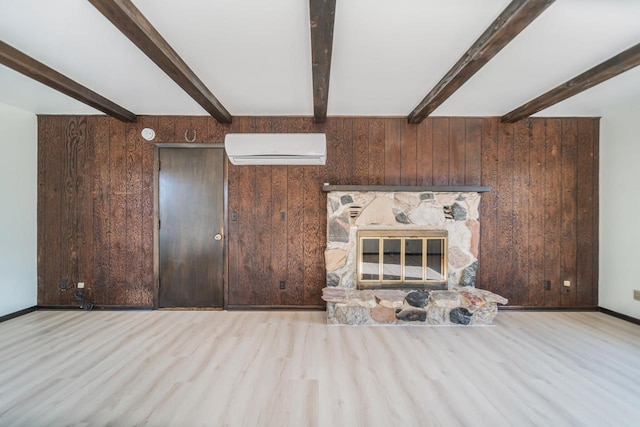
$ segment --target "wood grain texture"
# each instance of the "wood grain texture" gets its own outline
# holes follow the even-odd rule
[[[513,299],[509,302],[514,305],[523,305],[528,303],[529,291],[529,217],[528,212],[529,208],[530,162],[529,156],[530,136],[530,123],[528,119],[514,124],[513,157],[513,247],[513,286]]]
[[[528,305],[539,306],[544,305],[544,290],[543,285],[545,278],[544,272],[545,256],[544,236],[545,224],[544,206],[545,182],[545,145],[541,141],[545,140],[546,130],[546,120],[530,120],[531,134],[529,142],[529,190],[528,223],[529,276],[528,285]]]
[[[449,118],[440,117],[436,118],[433,118],[433,185],[449,185],[449,166],[450,162],[449,137]]]
[[[45,235],[45,229],[47,222],[46,198],[38,195],[37,200],[37,296],[37,304],[41,305],[45,304],[45,291],[46,293],[45,280],[46,276],[45,247],[46,242]],[[37,194],[40,195],[44,194],[47,188],[45,179],[47,162],[46,159],[46,151],[47,143],[43,142],[47,126],[47,119],[41,116],[38,120],[38,128],[37,132],[38,136],[37,157]]]
[[[561,268],[561,281],[570,281],[570,287],[562,286],[561,293],[561,305],[570,306],[576,304],[577,254],[577,136],[577,120],[563,120],[562,127],[562,146],[561,150],[562,166],[562,195],[562,213]]]
[[[326,122],[328,101],[333,38],[336,3],[336,0],[309,0],[312,67],[314,120],[319,123]]]
[[[544,234],[545,256],[545,279],[550,281],[551,289],[545,292],[545,306],[560,306],[561,280],[561,239],[562,202],[561,177],[562,172],[561,155],[561,143],[562,121],[558,119],[546,119],[545,174],[545,195],[544,199],[545,211],[545,229]]]
[[[408,185],[412,186],[417,185],[417,130],[418,126],[405,123],[402,130],[401,147],[401,169],[400,171],[401,181],[400,185]]]
[[[385,181],[384,176],[385,166],[386,162],[384,145],[385,143],[385,120],[380,118],[370,119],[369,132],[369,184],[374,185],[384,185]]]
[[[385,141],[384,145],[385,153],[385,176],[384,185],[401,185],[402,162],[402,158],[401,154],[404,128],[404,124],[394,119],[385,119]]]
[[[534,119],[513,125],[500,124],[498,118],[430,118],[417,125],[409,125],[401,118],[329,118],[325,124],[314,123],[311,118],[238,117],[231,125],[221,125],[209,117],[142,116],[138,125],[126,125],[106,117],[40,116],[39,123],[38,219],[39,223],[39,302],[55,305],[70,301],[71,292],[60,292],[60,280],[85,280],[87,293],[97,305],[151,306],[153,302],[153,145],[138,138],[143,125],[157,128],[157,142],[185,142],[185,129],[196,143],[223,141],[226,132],[327,132],[329,153],[327,166],[228,166],[228,212],[237,214],[227,230],[228,269],[227,273],[228,303],[231,307],[321,307],[320,290],[325,286],[324,253],[326,238],[326,196],[321,190],[323,183],[381,185],[387,182],[414,182],[424,185],[450,185],[454,182],[493,187],[491,192],[482,194],[481,211],[480,259],[477,286],[503,294],[514,304],[529,306],[591,306],[597,302],[597,154],[598,142],[597,119]],[[86,141],[66,148],[69,123],[87,122]],[[562,295],[562,280],[574,282],[568,295]],[[544,291],[544,280],[552,280],[552,291]],[[64,165],[75,158],[77,172]],[[65,196],[67,181],[77,188]],[[281,280],[286,282],[284,291],[278,287]],[[78,248],[76,265],[72,249]]]
[[[517,248],[514,241],[514,218],[515,214],[513,202],[514,194],[514,132],[513,125],[499,125],[497,131],[497,146],[498,170],[496,187],[494,187],[498,206],[497,213],[496,232],[497,236],[495,257],[497,264],[497,271],[496,282],[493,288],[498,294],[510,294],[512,300],[517,300],[517,293],[513,293],[514,279],[514,253]]]
[[[417,181],[417,185],[424,186],[433,185],[433,121],[429,117],[417,126],[416,145]]]
[[[173,311],[117,312],[38,311],[0,324],[0,425],[32,426],[47,425],[102,425],[339,426],[425,426],[633,426],[640,417],[640,367],[640,327],[599,312],[501,312],[494,327],[337,327],[324,324],[324,312],[250,312]],[[80,324],[94,333],[80,339],[68,331]],[[68,396],[92,396],[80,404]]]
[[[497,228],[499,207],[498,202],[498,194],[496,190],[483,194],[481,199],[480,234],[479,269],[477,286],[497,291],[497,272],[498,264],[496,259],[497,249],[497,240],[498,232]],[[497,133],[497,123],[490,119],[482,119],[481,130],[482,170],[482,184],[495,189],[498,183],[498,156]]]
[[[597,255],[594,251],[594,241],[598,240],[596,212],[591,208],[597,199],[596,187],[598,182],[597,165],[597,149],[596,145],[597,135],[594,131],[594,123],[587,119],[577,119],[578,144],[577,151],[577,169],[578,173],[577,180],[577,228],[576,255],[577,265],[575,289],[576,297],[576,305],[593,300],[593,284],[597,279],[597,274],[594,270],[597,266]]]

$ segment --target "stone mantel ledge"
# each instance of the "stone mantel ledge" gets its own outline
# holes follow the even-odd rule
[[[506,304],[508,300],[490,291],[469,287],[459,288],[452,290],[436,290],[432,291],[420,290],[359,290],[334,287],[325,287],[323,291],[323,300],[327,302],[327,324],[362,325],[424,325],[428,326],[443,325],[491,325],[498,310],[497,304]]]
[[[325,192],[339,191],[342,192],[445,192],[449,193],[472,192],[482,193],[491,191],[491,187],[485,186],[396,186],[374,185],[331,185],[325,182],[322,189]]]

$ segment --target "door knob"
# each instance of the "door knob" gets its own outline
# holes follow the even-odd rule
[[[222,235],[219,233],[217,233],[214,237],[214,238],[216,241],[220,241],[222,239]]]

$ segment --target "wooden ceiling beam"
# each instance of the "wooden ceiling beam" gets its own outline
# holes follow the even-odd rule
[[[320,123],[326,121],[328,100],[332,49],[334,24],[336,0],[309,0],[310,12],[311,45],[312,57],[313,96],[314,114],[314,121]]]
[[[124,122],[137,122],[137,116],[133,113],[118,105],[42,63],[34,59],[20,51],[5,43],[0,40],[0,63],[43,84],[69,96],[77,100]]]
[[[640,65],[640,43],[639,43],[604,62],[573,78],[515,109],[501,117],[502,123],[512,123],[525,118],[601,83],[622,73]]]
[[[467,81],[525,28],[539,16],[555,0],[513,0],[458,61],[415,108],[408,116],[408,122],[414,124],[420,123]]]
[[[199,104],[220,123],[231,123],[232,116],[168,43],[136,7],[128,0],[88,0],[94,6],[159,67]]]

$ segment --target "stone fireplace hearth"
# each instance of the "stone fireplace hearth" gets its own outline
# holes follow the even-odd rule
[[[497,303],[505,304],[507,300],[486,290],[475,289],[480,232],[479,209],[481,192],[489,190],[485,187],[381,187],[335,186],[324,185],[327,192],[327,244],[325,255],[327,286],[323,291],[323,298],[327,303],[327,322],[342,324],[490,324],[497,311]],[[421,239],[428,239],[429,233],[439,236],[446,251],[443,258],[431,257],[426,244],[420,249]],[[370,246],[380,240],[380,250],[374,256],[374,265],[369,261],[366,275],[361,234],[368,237]],[[405,240],[419,248],[410,255],[404,250]],[[393,242],[397,248],[395,253],[388,253],[384,242]],[[410,275],[398,273],[412,268]],[[404,262],[410,258],[412,263],[410,267]],[[376,273],[378,261],[381,273]],[[393,268],[395,272],[387,274]]]

